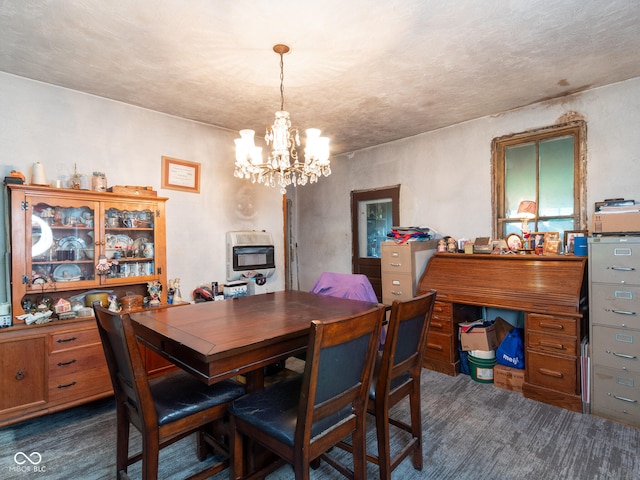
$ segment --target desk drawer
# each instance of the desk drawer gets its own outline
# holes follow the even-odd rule
[[[593,325],[593,337],[591,340],[592,358],[594,365],[600,365],[612,368],[640,373],[640,331],[613,328]]]
[[[591,323],[619,327],[624,327],[640,329],[640,287],[635,287],[624,285],[606,285],[592,284],[590,301],[591,305]]]
[[[576,337],[570,337],[558,335],[550,335],[543,333],[532,331],[526,331],[526,348],[552,353],[576,357],[578,349]]]
[[[580,393],[579,389],[578,380],[580,377],[576,359],[565,358],[527,350],[526,355],[525,366],[527,375],[525,380],[529,383],[566,393],[576,395]]]
[[[549,315],[547,315],[528,313],[526,316],[526,321],[525,330],[531,332],[538,332],[552,334],[558,334],[577,337],[578,335],[578,320],[573,318],[566,318]]]
[[[425,358],[433,360],[437,362],[449,363],[455,361],[454,350],[452,344],[452,339],[451,335],[446,335],[437,333],[430,330],[427,339],[427,345],[425,351]]]
[[[592,414],[640,427],[640,375],[595,365],[593,373]]]

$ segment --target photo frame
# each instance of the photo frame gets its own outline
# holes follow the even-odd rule
[[[200,164],[195,162],[162,156],[162,170],[161,187],[163,188],[184,191],[194,193],[200,193]]]
[[[587,236],[588,231],[584,230],[569,230],[564,232],[564,246],[566,254],[574,254],[574,244],[573,240],[577,237],[582,237]]]
[[[505,239],[505,241],[509,250],[516,252],[524,248],[524,243],[523,239],[520,235],[515,233],[510,233]]]
[[[545,254],[556,254],[560,253],[558,250],[560,242],[559,232],[545,232],[543,252]]]
[[[535,254],[536,250],[536,247],[541,244],[544,249],[545,237],[546,232],[530,232],[528,239],[528,250],[532,250]]]

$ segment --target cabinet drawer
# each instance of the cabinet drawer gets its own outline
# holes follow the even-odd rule
[[[386,299],[385,303],[389,302],[390,303],[395,300],[405,300],[413,298],[413,286],[412,277],[410,273],[391,272],[382,276],[382,283],[383,295]]]
[[[622,245],[618,243],[605,244],[593,243],[591,248],[589,261],[591,265],[590,272],[592,282],[611,283],[620,283],[640,285],[640,244],[628,244]]]
[[[412,253],[409,245],[397,245],[393,244],[389,245],[384,243],[382,244],[381,261],[381,271],[400,272],[410,273],[412,269]]]
[[[531,332],[536,332],[565,335],[577,337],[578,335],[578,320],[571,318],[566,318],[548,315],[528,313],[526,316],[525,330]]]
[[[80,371],[106,367],[106,360],[104,356],[104,352],[101,345],[90,345],[92,346],[56,352],[49,355],[49,375],[50,379],[66,375]]]
[[[532,331],[526,331],[526,348],[533,349],[546,352],[572,356],[576,357],[578,349],[576,337],[570,337],[557,335],[553,335]]]
[[[564,358],[547,354],[530,351],[526,351],[526,358],[525,362],[526,374],[526,381],[532,384],[541,386],[562,392],[575,395],[579,394],[578,380],[579,376],[577,360],[575,359]]]
[[[592,284],[590,301],[591,307],[591,314],[590,323],[597,324],[640,329],[640,287],[635,287],[624,285],[608,285]]]
[[[52,334],[50,336],[50,351],[51,353],[75,348],[98,343],[99,345],[101,342],[97,328],[78,330]]]
[[[73,401],[78,399],[111,391],[112,387],[107,366],[106,365],[102,368],[79,371],[74,373],[49,378],[49,402],[53,403],[62,401],[67,402]]]
[[[451,335],[445,335],[434,332],[430,330],[428,335],[426,348],[425,351],[425,358],[438,362],[450,363],[455,361],[455,353],[452,346],[452,339]]]
[[[592,359],[594,364],[612,368],[640,373],[640,331],[629,330],[598,326],[593,326],[593,333],[591,341]]]
[[[592,414],[640,427],[640,375],[595,365],[593,373],[592,398]]]
[[[447,302],[435,301],[434,303],[433,314],[438,316],[441,318],[448,318],[450,321],[452,318],[452,310],[453,312],[452,304]]]

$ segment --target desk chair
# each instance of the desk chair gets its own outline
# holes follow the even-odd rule
[[[366,404],[384,311],[383,307],[375,307],[363,313],[329,321],[312,321],[311,326],[307,361],[302,375],[272,385],[237,399],[230,406],[232,428],[234,432],[232,446],[233,464],[233,478],[262,478],[286,462],[293,465],[296,480],[309,478],[310,463],[321,457],[348,478],[361,480],[366,476],[366,461],[365,426]],[[245,469],[243,439],[246,435],[279,456],[278,460],[245,477]],[[353,471],[323,454],[351,433],[353,440]]]
[[[427,293],[406,301],[394,301],[392,305],[385,344],[382,353],[377,356],[369,397],[367,411],[375,416],[378,448],[378,456],[367,455],[367,459],[379,465],[381,480],[390,480],[391,473],[404,458],[411,454],[413,466],[417,470],[422,470],[422,440],[420,380],[423,359],[425,352],[429,327],[436,295],[436,291],[432,290]],[[390,454],[390,424],[411,434],[411,439],[392,459]],[[410,417],[410,424],[389,417],[389,409],[409,395]]]
[[[213,422],[224,418],[230,402],[244,394],[244,387],[233,381],[224,381],[208,386],[184,371],[179,371],[154,379],[148,379],[131,322],[128,314],[120,315],[103,308],[98,301],[93,306],[116,400],[117,428],[116,466],[118,479],[128,479],[127,466],[142,459],[142,480],[156,480],[158,473],[159,449],[198,431],[198,460],[206,459],[208,445],[217,453],[223,453],[223,460],[189,478],[205,478],[223,470],[229,465],[229,456],[227,448],[215,441],[205,431]],[[142,453],[129,457],[129,435],[130,423],[142,434]]]

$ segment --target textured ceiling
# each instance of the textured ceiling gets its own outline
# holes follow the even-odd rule
[[[0,71],[18,75],[233,130],[253,127],[260,135],[279,107],[279,57],[271,50],[275,43],[287,43],[292,51],[284,57],[285,108],[299,128],[318,127],[331,138],[333,154],[353,151],[563,95],[640,76],[640,3],[635,0],[390,0],[382,2],[367,0],[302,1],[298,0],[0,0]]]

